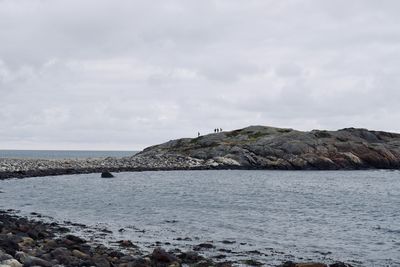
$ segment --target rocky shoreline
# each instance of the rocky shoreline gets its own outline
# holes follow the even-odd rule
[[[81,237],[71,234],[69,229],[64,226],[54,222],[46,222],[30,219],[13,214],[11,210],[7,211],[0,210],[0,267],[45,266],[69,267],[76,266],[88,266],[109,267],[113,266],[124,267],[174,267],[185,266],[204,267],[208,266],[225,267],[245,265],[246,266],[262,266],[262,263],[252,259],[240,262],[229,261],[225,260],[218,261],[205,257],[196,251],[166,251],[160,247],[155,247],[151,253],[142,252],[131,240],[123,240],[117,241],[119,248],[113,248],[87,241]],[[328,265],[323,263],[296,263],[288,261],[277,266],[286,267],[349,267],[352,265],[339,262]],[[199,244],[199,249],[207,249],[207,244]]]
[[[0,158],[0,179],[15,178],[22,178],[44,176],[66,175],[71,174],[100,173],[106,171],[114,172],[135,171],[148,171],[171,170],[184,170],[209,169],[218,168],[218,165],[213,160],[207,161],[182,156],[172,155],[152,155],[150,156],[138,156],[119,158],[114,158],[110,157],[106,158],[70,159],[18,159]]]
[[[315,130],[308,132],[262,126],[251,126],[246,128],[227,132],[221,132],[193,138],[184,138],[170,141],[159,145],[148,147],[141,152],[130,157],[116,158],[66,159],[16,159],[0,158],[0,179],[71,174],[98,173],[105,171],[119,172],[128,171],[185,170],[228,169],[263,169],[286,170],[348,170],[371,169],[400,169],[400,134],[362,129],[349,128],[336,131],[325,131]]]

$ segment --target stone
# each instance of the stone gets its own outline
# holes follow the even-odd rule
[[[116,242],[119,243],[120,246],[125,247],[136,247],[137,249],[137,246],[133,244],[130,240],[121,240]]]
[[[15,258],[25,266],[40,266],[49,267],[53,265],[49,262],[43,259],[29,255],[24,252],[18,252],[15,254]]]
[[[215,246],[209,243],[203,243],[199,244],[193,247],[193,250],[197,251],[203,249],[211,249],[215,248]]]
[[[86,259],[90,258],[90,256],[76,249],[72,251],[72,255],[79,258]]]
[[[27,237],[22,237],[22,242],[20,242],[18,243],[20,247],[31,246],[33,246],[35,244],[35,240],[31,239],[33,238]]]
[[[0,247],[4,249],[4,250],[7,254],[14,255],[17,250],[19,250],[19,246],[18,243],[22,240],[19,238],[14,237],[16,236],[10,236],[2,234],[1,236],[0,234]]]
[[[92,260],[94,264],[98,267],[110,267],[110,263],[106,258],[106,257],[98,255],[94,255],[96,256],[93,256]]]
[[[113,178],[114,176],[114,175],[107,171],[101,173],[101,178]]]
[[[200,255],[196,252],[192,251],[188,251],[180,254],[177,256],[180,258],[183,263],[192,264],[198,262],[205,259],[204,258],[204,257]]]
[[[173,262],[178,261],[177,257],[167,252],[161,248],[155,248],[152,253],[151,257],[156,261],[168,263],[172,263]]]
[[[15,259],[10,259],[6,260],[0,262],[0,267],[21,267],[23,266],[20,262]]]
[[[0,262],[4,261],[5,260],[13,259],[14,258],[10,255],[0,250]]]
[[[247,259],[249,260],[244,260],[243,263],[250,266],[261,266],[264,264],[260,262],[253,259]]]
[[[77,236],[71,235],[66,235],[66,239],[67,239],[73,242],[73,243],[82,244],[87,242],[83,239]]]

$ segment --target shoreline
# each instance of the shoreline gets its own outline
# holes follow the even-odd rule
[[[158,241],[150,253],[145,252],[130,240],[119,240],[113,243],[117,245],[112,247],[93,241],[89,241],[76,234],[67,227],[67,225],[80,227],[94,231],[90,227],[77,223],[70,222],[58,223],[49,217],[49,222],[45,222],[42,215],[32,212],[36,219],[18,215],[15,210],[0,210],[0,266],[67,266],[91,266],[108,267],[112,266],[125,267],[140,267],[167,266],[171,267],[188,266],[202,267],[209,266],[220,267],[243,266],[270,266],[256,260],[249,255],[248,260],[237,261],[224,257],[214,259],[201,254],[208,249],[207,244],[198,244],[199,250],[182,251],[178,249],[166,252]],[[280,264],[271,266],[290,267],[351,267],[352,265],[341,262],[330,263],[332,264],[310,262],[298,263],[287,261]],[[99,231],[107,232],[107,228]]]
[[[0,158],[0,180],[15,178],[23,178],[66,175],[83,174],[107,172],[113,172],[117,173],[122,172],[162,171],[206,170],[271,170],[312,171],[346,171],[369,170],[400,170],[391,168],[362,168],[346,169],[348,168],[336,169],[306,168],[306,169],[277,168],[254,166],[248,166],[229,164],[212,159],[206,160],[202,160],[189,157],[170,155],[163,155],[156,157],[148,157],[136,156],[121,158],[114,158],[110,157],[106,158],[67,159],[22,159]]]

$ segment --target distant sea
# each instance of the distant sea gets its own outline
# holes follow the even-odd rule
[[[76,158],[93,158],[116,157],[120,157],[131,156],[137,153],[139,151],[100,151],[78,150],[0,150],[0,158],[26,158],[49,159],[53,159]]]

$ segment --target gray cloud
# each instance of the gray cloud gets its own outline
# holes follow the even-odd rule
[[[400,131],[396,123],[400,117],[400,80],[399,76],[400,52],[400,20],[396,11],[400,6],[399,1],[331,1],[307,0],[283,1],[251,0],[247,1],[217,0],[194,1],[166,0],[149,3],[143,1],[65,0],[1,0],[0,8],[0,148],[85,149],[140,149],[148,145],[184,136],[194,136],[197,132],[206,133],[216,127],[231,129],[256,124],[290,127],[305,130],[316,128],[336,129],[350,126],[395,131]]]

